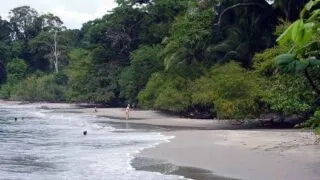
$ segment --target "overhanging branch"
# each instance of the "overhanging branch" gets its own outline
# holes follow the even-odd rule
[[[264,5],[259,3],[255,3],[251,2],[253,3],[239,3],[229,7],[223,10],[221,14],[219,16],[219,21],[214,25],[220,25],[222,20],[222,18],[226,12],[227,13],[229,10],[240,7],[253,6],[258,6],[264,8],[268,8]]]

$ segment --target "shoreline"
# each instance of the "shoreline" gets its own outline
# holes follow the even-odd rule
[[[163,144],[171,143],[171,141],[177,137],[174,136],[164,135],[163,132],[160,132],[161,135],[168,137],[168,139],[164,141],[145,148],[141,148],[140,150],[134,153],[130,154],[131,158],[129,161],[131,167],[138,171],[143,171],[156,172],[165,175],[173,175],[178,176],[183,179],[192,180],[239,180],[239,179],[227,177],[215,174],[213,171],[199,167],[193,166],[186,166],[175,164],[171,162],[167,159],[162,159],[158,157],[150,157],[142,155],[145,150],[157,148],[159,146]]]
[[[165,128],[182,129],[199,129],[204,130],[239,129],[247,129],[266,128],[262,127],[260,121],[256,120],[248,120],[241,123],[237,120],[227,120],[205,119],[199,119],[181,118],[177,116],[163,113],[163,112],[151,110],[130,110],[130,116],[129,120],[125,120],[125,108],[97,108],[98,112],[94,112],[94,108],[83,108],[74,110],[76,111],[93,115],[104,118],[109,118],[108,122],[123,123],[127,122],[131,124],[152,125]]]
[[[133,153],[134,158],[131,161],[131,166],[138,170],[158,172],[165,174],[162,170],[167,166],[174,166],[179,171],[173,171],[174,174],[198,180],[225,179],[235,178],[236,179],[284,179],[297,180],[304,179],[317,180],[320,175],[320,145],[313,144],[317,136],[312,132],[297,130],[256,129],[230,124],[230,122],[215,120],[201,120],[187,119],[170,116],[154,111],[130,111],[130,120],[123,120],[125,116],[124,108],[99,108],[96,114],[93,108],[78,108],[73,104],[63,104],[39,103],[39,107],[45,105],[54,110],[63,111],[70,111],[94,115],[101,118],[98,123],[118,124],[123,126],[129,124],[132,128],[137,127],[149,129],[148,127],[157,128],[162,135],[176,137],[166,144],[166,142],[159,144],[154,147],[144,149],[138,153]],[[150,165],[142,166],[140,162],[145,162]],[[220,130],[222,129],[239,129],[237,130]],[[238,130],[243,128],[248,130]],[[115,119],[107,119],[111,117]],[[140,164],[136,164],[137,160]]]
[[[320,174],[320,145],[313,145],[316,137],[313,132],[290,129],[283,130],[269,129],[252,129],[238,125],[233,125],[226,121],[210,120],[201,120],[187,119],[164,115],[156,111],[132,111],[130,115],[132,119],[124,121],[124,109],[120,108],[108,108],[106,109],[98,109],[98,113],[93,113],[91,109],[81,109],[82,112],[96,115],[103,118],[116,117],[116,119],[108,119],[107,122],[120,123],[125,123],[139,125],[150,125],[163,128],[162,134],[166,136],[175,136],[167,143],[161,143],[155,147],[143,149],[140,153],[136,154],[134,159],[132,165],[139,170],[134,161],[141,159],[151,159],[155,161],[159,161],[174,165],[183,169],[187,167],[192,167],[200,169],[195,174],[201,175],[201,169],[211,175],[209,178],[203,176],[198,179],[217,179],[225,177],[239,179],[286,179],[297,180],[304,179],[317,180]],[[153,171],[164,173],[160,170],[156,170],[150,166],[146,166],[140,170]],[[237,130],[223,130],[225,129],[239,129]],[[248,130],[240,130],[244,128]]]
[[[184,179],[201,180],[239,180],[237,179],[231,178],[219,176],[220,175],[215,175],[212,171],[200,168],[194,167],[182,166],[176,165],[167,161],[143,157],[135,157],[131,162],[131,166],[138,171],[144,171],[155,172],[160,173],[166,175],[175,175],[180,177]]]

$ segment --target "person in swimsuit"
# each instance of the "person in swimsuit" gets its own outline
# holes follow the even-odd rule
[[[130,119],[129,118],[130,106],[130,104],[128,104],[125,111],[126,113],[126,120]]]

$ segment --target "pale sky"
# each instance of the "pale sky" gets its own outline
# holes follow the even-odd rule
[[[83,23],[93,19],[101,17],[117,5],[113,0],[0,0],[0,15],[3,19],[7,19],[8,16],[8,12],[12,9],[16,7],[27,5],[37,10],[41,14],[50,12],[60,17],[66,27],[72,29],[81,28]]]

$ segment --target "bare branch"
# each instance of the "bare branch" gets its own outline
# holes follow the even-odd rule
[[[55,59],[53,61],[56,74],[57,73],[59,72],[58,67],[58,59],[60,52],[58,52],[57,48],[58,44],[57,39],[57,33],[59,32],[55,31],[54,38],[54,45],[53,52]]]
[[[222,18],[226,12],[227,13],[230,10],[235,8],[249,6],[258,6],[264,8],[268,8],[264,5],[259,3],[255,3],[254,2],[250,3],[239,3],[229,7],[223,10],[221,14],[219,16],[219,21],[214,25],[220,25],[222,20]]]

